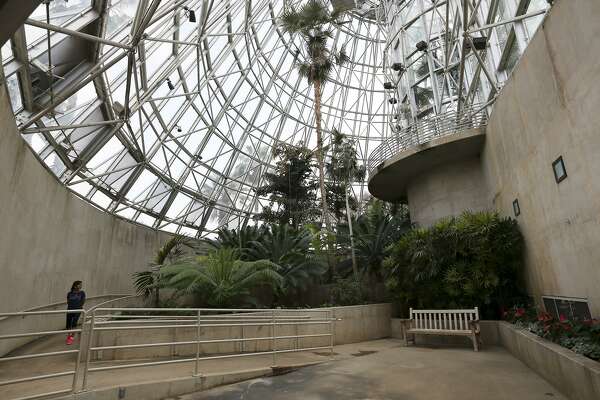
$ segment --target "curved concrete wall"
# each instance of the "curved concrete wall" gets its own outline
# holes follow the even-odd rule
[[[407,195],[411,221],[420,226],[429,226],[441,218],[459,214],[466,210],[475,211],[482,211],[490,208],[488,192],[479,157],[472,158],[438,166],[425,173],[416,176],[407,186]]]
[[[89,296],[111,293],[132,293],[131,273],[145,268],[155,250],[169,237],[162,233],[115,218],[82,201],[59,184],[55,178],[39,163],[17,131],[5,85],[0,86],[0,311],[18,311],[64,300],[72,281],[79,279],[84,281],[84,288]]]
[[[538,30],[496,101],[486,129],[486,140],[479,160],[465,157],[463,162],[446,164],[416,174],[406,189],[412,220],[425,226],[444,216],[460,214],[464,210],[496,209],[503,215],[514,217],[512,202],[517,198],[522,212],[517,218],[526,242],[526,272],[529,290],[537,303],[543,295],[588,299],[593,316],[600,316],[600,177],[600,40],[600,2],[596,0],[578,0],[576,8],[570,1],[562,0],[556,2],[542,26]],[[560,183],[555,182],[552,164],[560,155],[564,158],[568,177]]]
[[[518,220],[525,236],[529,287],[538,302],[541,295],[551,295],[588,298],[594,315],[600,315],[600,177],[600,40],[600,3],[596,0],[578,0],[576,6],[571,2],[563,0],[557,2],[532,40],[496,103],[488,124],[486,143],[482,157],[486,178],[492,191],[490,202],[505,215],[513,216],[512,201],[518,197],[521,210]],[[568,177],[558,185],[555,181],[551,163],[562,155],[564,159]]]

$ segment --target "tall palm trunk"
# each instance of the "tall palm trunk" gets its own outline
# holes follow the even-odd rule
[[[345,198],[346,212],[349,229],[350,242],[352,259],[352,265],[354,277],[358,283],[358,270],[355,253],[353,229],[350,211],[349,202],[348,188],[346,184],[345,189]]]
[[[321,197],[322,225],[324,222],[327,232],[331,231],[330,223],[327,211],[327,200],[324,175],[325,175],[322,132],[321,123],[321,84],[320,80],[314,80],[313,83],[315,95],[315,99],[314,103],[315,107],[315,117],[317,137],[317,157],[319,172],[319,182]],[[330,279],[335,275],[335,263],[332,262],[331,255],[331,244],[328,235],[326,235],[327,246],[328,262],[330,269]]]

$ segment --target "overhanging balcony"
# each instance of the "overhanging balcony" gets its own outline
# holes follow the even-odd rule
[[[488,118],[486,105],[476,104],[458,113],[454,110],[427,119],[421,120],[407,128],[403,129],[387,139],[371,153],[368,161],[369,181],[368,185],[370,193],[377,198],[388,201],[395,201],[405,197],[407,188],[410,181],[429,170],[442,164],[455,161],[476,155],[480,152],[484,142],[485,128]]]

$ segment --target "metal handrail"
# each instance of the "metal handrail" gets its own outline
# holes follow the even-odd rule
[[[47,308],[51,308],[68,305],[66,301],[58,301],[60,302],[55,302],[44,305],[32,307],[16,313],[0,313],[0,322],[12,316],[17,316],[20,312],[31,313],[37,311],[61,311],[59,310],[46,310]],[[103,306],[109,303],[129,298],[138,297],[141,295],[111,294],[92,296],[87,297],[87,301],[94,300],[99,298],[108,297],[115,297],[108,300],[100,303],[88,309],[90,311],[97,307]]]
[[[368,158],[367,167],[370,177],[374,176],[377,172],[379,167],[384,161],[401,152],[417,147],[434,139],[462,132],[467,129],[471,129],[483,127],[487,124],[488,118],[486,104],[474,104],[465,108],[458,114],[455,109],[435,116],[418,120],[415,124],[400,130],[384,140],[381,144],[372,151]]]
[[[67,350],[19,355],[0,358],[0,362],[6,362],[71,354],[76,354],[75,365],[73,369],[40,375],[24,376],[0,382],[0,387],[16,384],[66,376],[73,376],[71,388],[27,396],[28,400],[57,394],[72,393],[88,390],[88,376],[94,372],[193,362],[195,367],[192,376],[201,376],[200,361],[244,357],[272,355],[272,366],[277,366],[277,355],[286,353],[323,350],[329,349],[329,353],[332,358],[335,334],[334,323],[340,319],[335,318],[335,310],[330,308],[318,309],[261,309],[159,308],[110,308],[97,306],[88,310],[61,310],[0,313],[0,316],[14,316],[45,315],[49,317],[59,314],[78,312],[82,315],[82,327],[77,329],[49,331],[23,332],[0,335],[0,340],[26,336],[42,336],[64,334],[68,332],[81,333],[80,339],[73,349]],[[166,346],[173,346],[196,345],[196,354],[191,357],[155,361],[147,360],[131,363],[99,366],[95,365],[93,354],[102,351],[151,348]],[[99,339],[95,345],[94,338],[106,331],[124,332],[151,329],[197,328],[192,340],[110,345],[102,346]],[[201,344],[239,343],[241,349],[230,354],[201,353]],[[203,336],[203,329],[213,327],[217,328],[230,327],[239,327],[241,334],[229,333],[223,337]],[[329,343],[320,347],[319,342],[304,342],[302,347],[299,343],[300,338],[329,338]],[[311,325],[326,326],[325,330],[318,328],[311,332],[299,333],[298,327]],[[265,327],[263,336],[262,328],[250,337],[245,336],[245,327]],[[247,351],[245,343],[272,343]],[[277,332],[281,326],[296,326],[295,332]],[[142,315],[147,312],[168,313],[172,315]],[[291,340],[279,349],[278,340]],[[187,316],[172,314],[188,312],[196,314]],[[128,312],[134,315],[123,315],[122,312]],[[145,321],[155,325],[144,325]],[[133,319],[127,320],[121,319],[128,317]]]

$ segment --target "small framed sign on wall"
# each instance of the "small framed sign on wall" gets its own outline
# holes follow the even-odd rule
[[[559,156],[552,164],[554,175],[556,182],[556,183],[560,183],[562,181],[567,178],[567,173],[563,158],[562,156]]]
[[[515,199],[512,204],[513,204],[513,210],[515,217],[519,216],[521,212],[519,203],[518,199]]]

